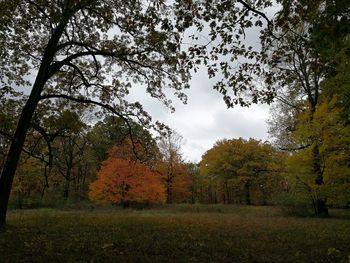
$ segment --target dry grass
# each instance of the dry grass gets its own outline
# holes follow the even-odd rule
[[[331,211],[338,217],[329,219],[283,217],[276,208],[270,207],[209,206],[199,205],[193,206],[184,205],[139,211],[123,210],[76,211],[42,210],[13,211],[9,213],[8,225],[0,234],[0,262],[332,262],[350,262],[350,211]]]

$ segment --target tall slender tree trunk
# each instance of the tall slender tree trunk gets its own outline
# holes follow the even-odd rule
[[[319,151],[319,147],[317,144],[313,147],[312,151],[313,157],[313,169],[315,176],[315,184],[319,186],[323,185],[324,184],[322,167],[321,168],[321,163]],[[315,213],[316,216],[324,217],[329,215],[325,197],[317,197],[317,198],[314,203]]]
[[[64,184],[64,191],[63,196],[65,200],[67,200],[69,196],[70,188],[70,175],[66,180]]]
[[[31,120],[40,97],[40,94],[44,85],[44,81],[38,75],[37,79],[35,83],[29,98],[21,113],[14,136],[11,142],[10,148],[8,152],[4,167],[0,179],[0,226],[6,224],[6,216],[8,204],[9,199],[14,177],[16,170],[20,157],[21,152],[25,141],[26,135],[30,125]]]
[[[212,204],[213,203],[213,199],[212,188],[211,186],[208,186],[207,190],[208,196],[208,203]]]
[[[69,196],[70,190],[70,183],[72,179],[73,165],[73,155],[72,151],[70,151],[66,159],[66,174],[64,177],[65,180],[64,185],[64,191],[63,196],[65,200],[67,200]]]
[[[40,99],[40,96],[46,82],[53,73],[51,72],[51,64],[55,55],[57,45],[67,23],[69,18],[68,16],[64,16],[62,21],[56,28],[51,37],[46,47],[41,64],[39,69],[30,95],[20,115],[14,136],[11,143],[0,179],[0,227],[6,223],[6,216],[10,194],[15,174],[22,150],[30,124],[33,115]]]
[[[168,204],[172,204],[173,202],[173,186],[174,172],[172,160],[171,158],[167,166],[167,171],[166,188],[166,195],[167,195],[166,199],[166,203]]]
[[[250,179],[246,179],[248,180],[246,181],[244,186],[245,192],[245,199],[246,205],[251,205],[250,189],[251,183]]]

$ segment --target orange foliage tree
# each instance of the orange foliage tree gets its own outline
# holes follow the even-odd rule
[[[179,203],[184,202],[192,197],[191,189],[192,181],[187,169],[186,165],[182,163],[169,163],[164,161],[158,163],[157,169],[161,176],[161,180],[166,189],[167,203]]]
[[[158,172],[161,173],[162,181],[166,189],[167,203],[178,203],[186,201],[190,199],[192,195],[191,188],[191,178],[188,172],[187,167],[183,161],[181,151],[180,151],[183,140],[182,136],[178,134],[174,131],[171,131],[168,135],[161,140],[158,145],[160,152],[161,156],[161,160],[159,160],[157,167]]]
[[[121,144],[112,146],[108,152],[108,156],[121,159],[126,159],[142,163],[149,167],[153,168],[160,157],[159,150],[155,142],[151,141],[145,141],[141,142],[140,140],[134,141],[127,139],[122,142]]]
[[[128,205],[130,203],[163,203],[165,200],[165,190],[156,173],[152,172],[146,165],[134,161],[117,158],[111,155],[107,160],[103,162],[101,168],[97,174],[97,180],[91,183],[90,186],[89,198],[94,201],[102,203],[108,203]]]

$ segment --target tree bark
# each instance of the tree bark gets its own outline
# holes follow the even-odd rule
[[[323,185],[324,184],[323,175],[323,171],[321,163],[321,159],[319,149],[318,139],[316,137],[315,142],[314,146],[313,144],[312,153],[313,171],[315,178],[315,184],[319,186]],[[324,198],[317,197],[315,201],[314,202],[315,215],[321,217],[327,217],[329,214],[326,202],[326,199]],[[309,100],[311,104],[311,122],[315,121],[314,120],[314,115],[316,111],[317,99],[318,96],[315,95],[315,99],[312,104],[311,102],[313,101]],[[316,90],[317,92],[318,90],[318,86]]]
[[[316,177],[315,180],[315,184],[320,186],[324,184],[322,166],[321,168],[321,163],[319,151],[319,147],[317,144],[313,147],[312,151],[313,157],[313,170]],[[318,197],[315,201],[315,206],[314,204],[315,210],[315,215],[318,216],[323,217],[327,217],[329,214],[325,198],[322,198]]]

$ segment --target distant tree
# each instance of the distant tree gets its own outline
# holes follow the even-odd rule
[[[84,150],[87,150],[87,145],[86,140],[78,133],[75,135],[71,135],[64,138],[60,138],[54,145],[55,149],[54,154],[55,155],[54,162],[54,171],[58,173],[62,176],[63,186],[63,195],[64,199],[68,199],[70,194],[72,181],[76,182],[79,181],[84,181],[84,176],[80,179],[80,175],[85,175],[88,169],[93,167],[87,167],[83,164],[89,163],[89,160],[84,160]],[[81,186],[76,186],[79,188]]]
[[[88,134],[88,139],[91,144],[93,153],[96,157],[97,165],[107,158],[109,150],[115,145],[122,147],[124,147],[123,151],[130,159],[141,158],[143,162],[149,162],[157,160],[159,156],[157,145],[150,132],[140,125],[132,121],[130,121],[128,126],[123,119],[115,116],[107,116],[104,120],[96,123]]]
[[[166,195],[167,199],[166,200],[168,204],[185,202],[190,200],[192,194],[191,190],[192,184],[192,178],[188,172],[186,164],[182,163],[169,163],[165,161],[159,161],[156,170],[160,175],[161,181],[164,186],[166,190]]]
[[[121,204],[127,206],[131,203],[145,203],[149,204],[156,203],[163,203],[165,200],[165,190],[159,179],[157,173],[153,172],[145,165],[131,160],[121,159],[113,157],[109,157],[106,161],[103,162],[101,168],[97,174],[97,180],[91,183],[90,187],[89,198],[94,201],[102,203]]]
[[[200,184],[199,165],[196,163],[186,163],[187,171],[190,181],[191,202],[191,203],[195,203],[200,201]]]
[[[102,120],[97,122],[92,128],[88,135],[89,140],[91,143],[93,152],[96,157],[98,164],[107,159],[108,155],[108,151],[113,145],[120,144],[129,134],[129,129],[126,123],[120,118],[113,116],[107,116]]]
[[[269,195],[275,190],[269,182],[274,181],[269,178],[275,176],[278,181],[280,179],[279,175],[283,170],[283,155],[277,151],[270,145],[253,139],[245,140],[241,138],[239,139],[223,140],[219,141],[209,150],[203,156],[200,165],[200,175],[211,178],[212,183],[210,186],[214,191],[214,201],[222,200],[225,203],[231,203],[235,201],[237,193],[242,193],[242,197],[247,205],[252,204],[251,196],[253,186],[258,184],[257,188],[261,195],[262,202],[266,203]]]
[[[181,148],[183,141],[183,137],[174,131],[170,131],[172,132],[167,136],[162,138],[158,144],[161,156],[161,160],[159,160],[157,166],[157,170],[161,175],[163,183],[166,189],[167,203],[180,202],[187,200],[191,194],[190,191],[190,178],[187,172],[187,168],[182,158]]]
[[[21,160],[14,183],[13,190],[11,196],[12,202],[14,202],[15,206],[20,209],[30,207],[34,205],[38,205],[42,199],[45,190],[46,182],[42,172],[44,164],[39,160],[32,157],[25,157],[21,159]]]

